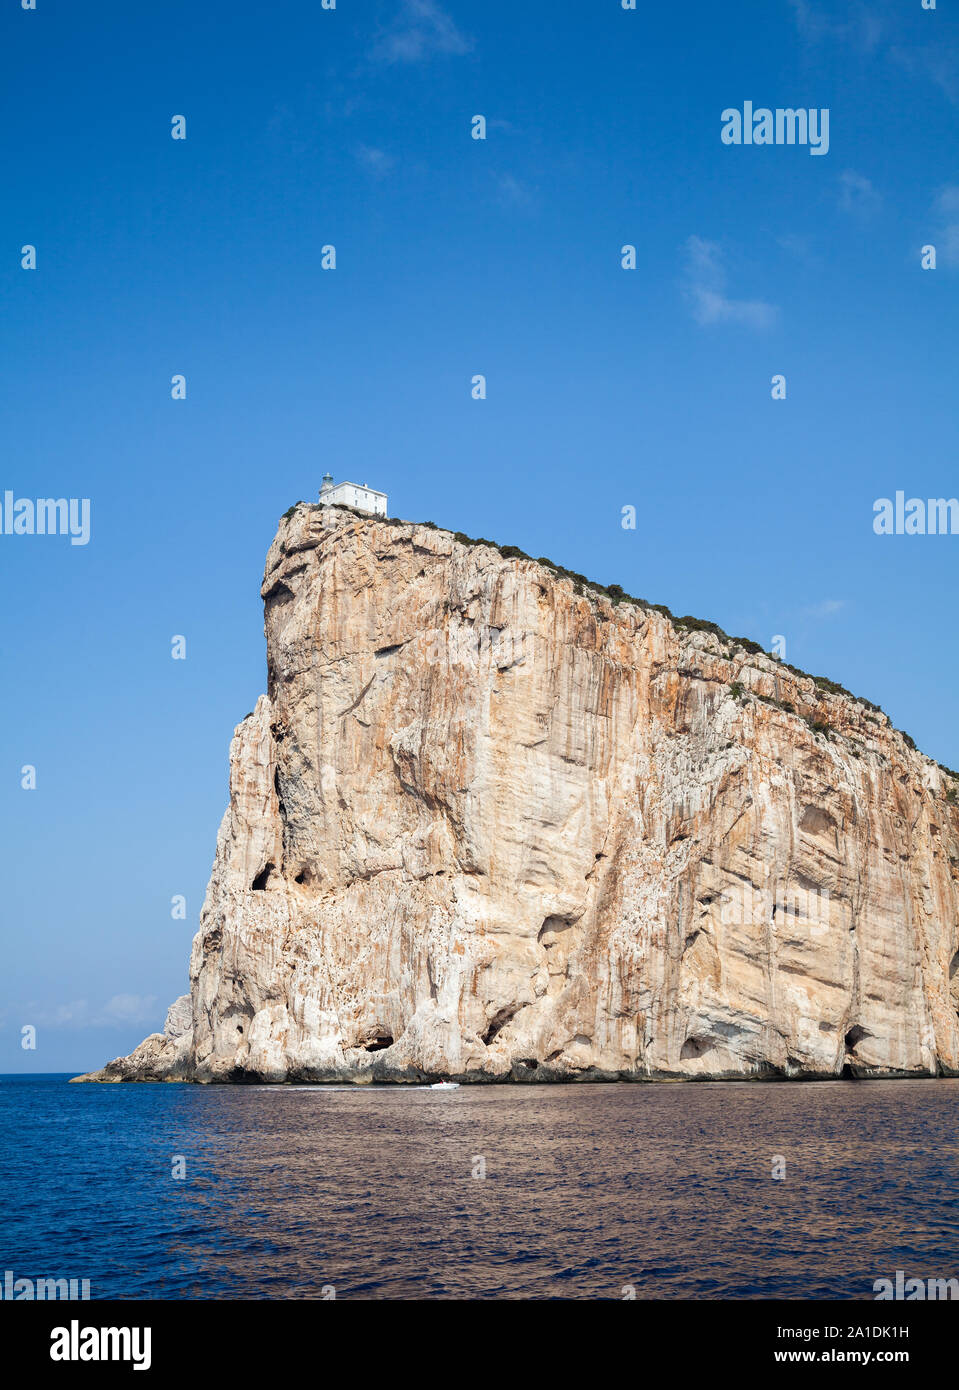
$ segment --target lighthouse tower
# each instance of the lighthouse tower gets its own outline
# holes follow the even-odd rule
[[[346,481],[335,484],[331,474],[327,472],[323,477],[319,497],[320,505],[343,505],[378,516],[387,517],[387,494],[369,487],[366,483],[361,485]]]

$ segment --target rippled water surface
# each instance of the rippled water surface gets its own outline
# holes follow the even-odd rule
[[[959,1277],[959,1081],[792,1084],[695,1084],[467,1087],[447,1093],[401,1088],[200,1087],[185,1085],[69,1085],[64,1077],[0,1077],[0,1142],[4,1177],[0,1275],[90,1278],[93,1298],[319,1298],[332,1285],[338,1298],[621,1298],[627,1284],[641,1297],[870,1298],[877,1277]],[[785,1180],[770,1177],[776,1154],[785,1161]],[[185,1162],[185,1179],[170,1176],[178,1154]]]

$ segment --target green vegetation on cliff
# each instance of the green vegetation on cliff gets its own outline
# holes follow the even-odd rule
[[[798,678],[811,680],[822,693],[848,698],[873,713],[864,715],[866,719],[888,718],[880,706],[824,676],[815,676],[765,651],[761,644],[751,639],[729,635],[716,623],[689,615],[676,617],[668,607],[630,594],[617,584],[602,585],[545,557],[533,557],[514,545],[503,545],[487,538],[476,538],[457,531],[449,533],[457,543],[468,547],[485,546],[495,550],[504,558],[530,561],[548,569],[556,578],[572,580],[575,594],[584,595],[587,591],[605,597],[614,605],[627,604],[662,614],[677,631],[688,633],[699,631],[710,633],[727,647],[727,656],[740,649],[750,655],[762,654]],[[336,509],[347,512],[363,520],[374,520],[383,525],[422,525],[433,530],[447,530],[430,521],[415,523],[396,517],[373,517],[342,504],[333,504]],[[807,721],[814,732],[829,732],[831,725],[810,717]],[[282,520],[288,520],[297,508],[304,505],[319,510],[320,503],[294,503],[283,515]],[[905,731],[892,728],[912,751],[917,751],[915,741]],[[936,763],[942,772],[959,782],[959,774],[941,763]],[[788,701],[766,700],[787,712],[795,712]],[[737,681],[731,687],[734,698],[742,699],[746,692]],[[946,795],[950,802],[957,801],[957,788],[953,787]]]

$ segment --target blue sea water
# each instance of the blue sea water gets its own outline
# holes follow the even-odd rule
[[[872,1298],[876,1278],[959,1277],[959,1081],[465,1087],[443,1094],[420,1088],[208,1087],[185,1085],[70,1085],[64,1076],[2,1076],[0,1080],[0,1154],[3,1174],[0,1278],[89,1278],[93,1299],[319,1298],[331,1287],[339,1298],[622,1298],[630,1285],[638,1298]],[[778,1157],[785,1166],[780,1181],[771,1176]]]

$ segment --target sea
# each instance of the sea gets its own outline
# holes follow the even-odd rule
[[[91,1299],[873,1299],[877,1279],[959,1277],[959,1084],[958,1080],[465,1086],[445,1093],[418,1087],[204,1086],[172,1084],[71,1085],[63,1075],[0,1076],[0,1150],[3,1162],[0,1279],[88,1279]]]

